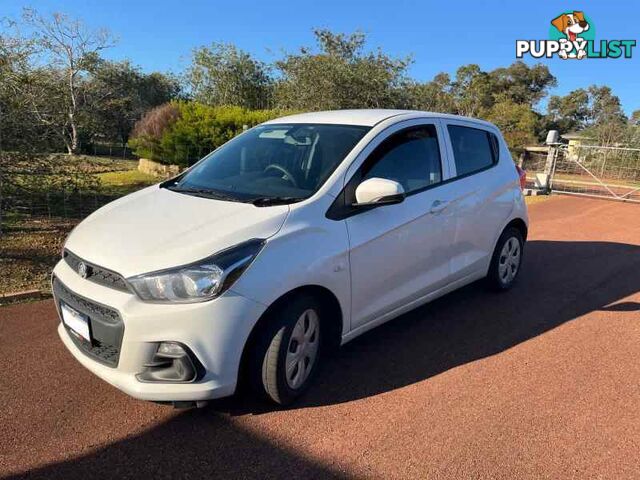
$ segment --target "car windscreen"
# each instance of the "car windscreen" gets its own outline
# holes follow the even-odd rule
[[[246,201],[288,199],[295,201],[306,198],[315,193],[370,128],[361,126],[322,124],[273,124],[255,127],[230,141],[206,157],[179,179],[172,189],[185,192],[210,193],[229,200]]]

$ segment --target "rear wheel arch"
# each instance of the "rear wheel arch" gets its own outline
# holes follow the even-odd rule
[[[517,228],[520,232],[524,241],[527,241],[528,229],[527,225],[524,220],[518,217],[510,221],[504,228],[501,233],[508,229],[512,227]]]
[[[494,291],[503,292],[510,289],[518,278],[521,268],[525,238],[522,230],[522,226],[517,223],[510,223],[504,228],[499,237],[489,263],[489,268],[485,280],[488,287]],[[513,240],[516,240],[517,244],[514,244]]]
[[[522,237],[523,243],[526,242],[528,234],[528,229],[527,224],[521,217],[517,217],[510,220],[499,232],[494,241],[492,249],[488,258],[489,258],[486,269],[487,274],[489,273],[489,269],[491,264],[491,260],[494,254],[497,247],[499,241],[505,231],[511,228],[516,228],[520,233]]]

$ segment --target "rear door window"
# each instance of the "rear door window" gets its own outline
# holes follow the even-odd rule
[[[449,125],[447,126],[453,150],[454,158],[456,167],[457,177],[464,176],[489,168],[497,162],[497,138],[491,133],[485,130],[476,128],[456,125]]]

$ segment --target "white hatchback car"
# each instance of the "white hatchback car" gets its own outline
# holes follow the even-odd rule
[[[528,221],[518,174],[504,140],[495,125],[479,120],[442,114],[389,110],[353,110],[309,113],[272,120],[240,134],[177,177],[111,202],[80,223],[67,239],[62,258],[53,271],[52,287],[60,317],[59,336],[76,359],[99,377],[134,397],[186,406],[233,394],[241,380],[247,380],[259,393],[282,405],[291,402],[308,387],[325,352],[407,311],[482,277],[498,290],[509,289],[519,273]]]

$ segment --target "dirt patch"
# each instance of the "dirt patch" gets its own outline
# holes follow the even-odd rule
[[[0,238],[0,268],[4,274],[0,276],[0,294],[6,294],[26,290],[34,289],[49,290],[49,278],[54,265],[58,261],[64,240],[76,223],[74,220],[36,218],[5,226],[3,234]]]

